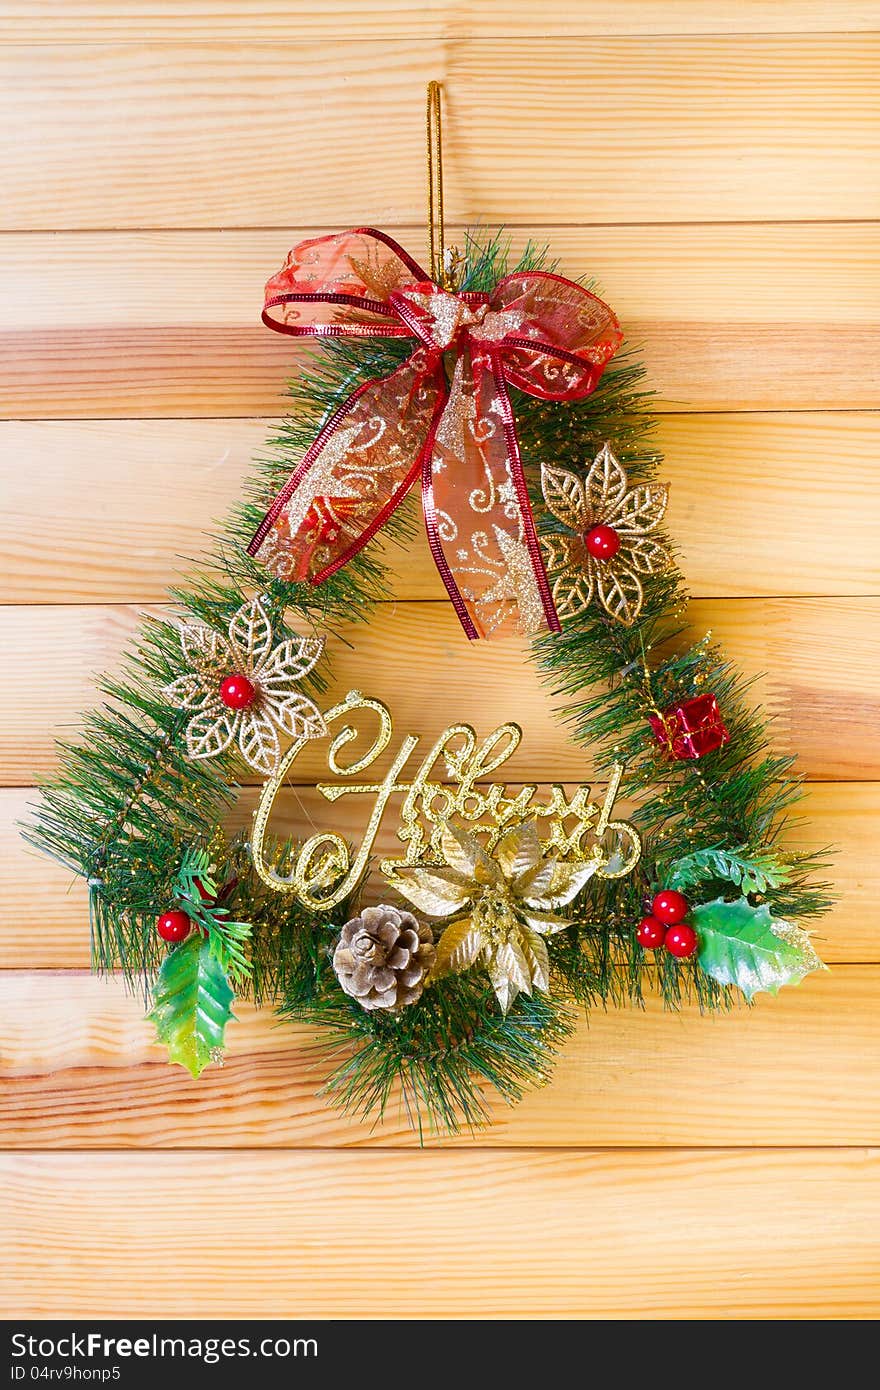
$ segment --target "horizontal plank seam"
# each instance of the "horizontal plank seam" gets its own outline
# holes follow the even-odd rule
[[[281,427],[289,417],[285,412],[264,414],[179,416],[57,416],[53,417],[15,416],[0,417],[4,424],[29,426],[51,424],[66,428],[94,423],[143,425],[177,423],[224,426],[230,423],[246,423],[270,428]],[[774,419],[791,415],[848,415],[854,417],[880,415],[880,405],[873,407],[859,405],[832,407],[803,406],[799,407],[761,407],[740,409],[722,406],[690,411],[672,411],[662,405],[644,414],[660,422],[669,417],[677,420],[690,419],[695,415],[719,418],[742,415],[759,415]],[[176,325],[165,325],[172,329]]]
[[[242,232],[253,233],[282,231],[291,226],[288,220],[282,223],[254,225],[229,223],[224,226],[210,225],[191,227],[171,223],[145,226],[95,225],[90,227],[2,224],[0,235],[68,235],[80,233],[92,234],[146,234],[191,232],[196,233]],[[731,227],[803,226],[850,225],[876,225],[879,219],[872,217],[857,217],[846,219],[829,219],[822,217],[791,219],[772,217],[766,218],[720,219],[692,219],[682,222],[634,222],[558,224],[569,229],[625,229],[635,227],[661,229],[675,226],[696,228],[722,226]],[[483,226],[492,230],[526,230],[545,225],[531,219],[525,222],[482,223],[476,222],[460,224],[472,230],[481,230]]]
[[[803,777],[802,781],[805,786],[834,786],[858,788],[880,786],[880,779],[876,778],[856,780],[851,778],[819,777]],[[42,789],[39,784],[0,781],[0,792],[9,791],[39,795]],[[528,782],[546,783],[571,781],[576,779],[561,777],[548,777],[520,778],[508,777],[508,784]],[[284,788],[291,790],[312,790],[319,784],[314,781],[299,782],[285,779]],[[264,782],[237,780],[234,785],[244,790],[265,786]],[[604,785],[602,777],[593,777],[591,785],[597,786]],[[574,755],[583,751],[581,746],[573,743],[570,748]]]
[[[453,34],[445,26],[427,30],[385,31],[379,38],[366,37],[354,27],[347,36],[365,50],[371,48],[381,51],[389,44],[404,44],[430,37],[451,40],[470,46],[495,46],[499,43],[550,46],[566,41],[643,44],[647,41],[705,40],[730,47],[752,41],[769,45],[783,39],[810,45],[829,38],[864,38],[873,36],[879,31],[847,28],[691,32],[686,30],[619,32],[571,32],[563,29],[556,33],[469,33],[466,28]],[[63,51],[68,48],[129,49],[133,46],[166,49],[198,47],[205,52],[252,50],[266,50],[318,48],[326,39],[326,33],[314,32],[287,38],[189,38],[184,36],[153,39],[132,35],[111,39],[96,38],[71,41],[2,40],[5,46],[19,50],[34,49]]]
[[[526,221],[482,222],[478,220],[454,219],[445,223],[447,230],[464,229],[493,231],[497,229],[534,230],[649,229],[664,229],[696,227],[793,226],[867,226],[880,225],[880,219],[871,217],[834,218],[779,218],[760,218],[614,222],[548,222],[532,218]],[[250,233],[273,232],[287,229],[295,232],[332,231],[337,223],[305,221],[301,223],[286,222],[277,224],[233,224],[194,226],[176,226],[172,224],[133,226],[101,225],[50,229],[39,227],[0,227],[0,238],[8,236],[40,236],[44,237],[106,235],[135,236],[145,234],[198,235],[220,233]],[[388,232],[402,231],[425,234],[424,222],[393,221],[383,224]]]
[[[379,39],[371,37],[356,26],[347,29],[346,37],[364,48],[378,47],[389,42],[409,43],[414,41],[454,39],[472,45],[479,43],[558,43],[564,40],[643,43],[647,40],[709,40],[719,42],[862,38],[874,36],[878,31],[872,28],[827,28],[743,30],[693,30],[685,28],[621,30],[574,29],[567,26],[537,32],[526,26],[516,32],[487,33],[459,26],[452,33],[448,24],[432,24],[421,29],[387,28]],[[237,39],[233,37],[213,38],[207,25],[204,33],[154,38],[146,36],[133,29],[116,38],[89,37],[56,39],[39,37],[23,38],[6,37],[0,29],[0,40],[5,48],[21,49],[126,48],[133,44],[145,48],[222,48],[237,47],[260,48],[294,45],[298,38],[292,31],[289,37]],[[298,40],[305,44],[318,44],[330,36],[338,37],[338,29],[327,25],[310,27]]]
[[[853,603],[872,602],[880,598],[879,594],[692,594],[690,598],[702,603]],[[139,601],[152,609],[174,609],[179,606],[170,600],[158,599],[97,599],[93,602],[75,598],[71,603],[57,602],[35,603],[0,603],[0,612],[31,607],[42,609],[122,609],[138,606]],[[414,599],[393,598],[377,600],[377,606],[388,605],[399,607],[413,603],[426,603],[441,612],[449,606],[449,599]],[[359,623],[358,627],[368,627],[367,623]],[[168,582],[175,581],[173,575]]]
[[[188,1146],[170,1148],[125,1146],[116,1148],[105,1146],[74,1147],[69,1149],[46,1147],[0,1147],[0,1153],[10,1155],[38,1155],[61,1161],[73,1157],[85,1160],[91,1155],[111,1155],[116,1159],[127,1155],[133,1159],[153,1158],[158,1154],[177,1156],[191,1154],[204,1164],[206,1152],[213,1157],[246,1153],[262,1153],[269,1157],[284,1153],[308,1155],[319,1154],[338,1154],[354,1161],[369,1154],[378,1156],[387,1153],[424,1157],[433,1152],[454,1153],[464,1159],[473,1154],[507,1154],[522,1157],[533,1155],[579,1154],[583,1156],[615,1154],[701,1154],[786,1153],[794,1155],[806,1153],[862,1152],[867,1156],[880,1158],[880,1143],[862,1142],[806,1145],[770,1144],[671,1145],[667,1146],[651,1145],[481,1145],[462,1135],[462,1143],[430,1140],[422,1150],[416,1145],[381,1145],[374,1142],[333,1145],[295,1145],[198,1147]]]
[[[851,602],[880,599],[880,588],[858,593],[834,594],[808,592],[760,593],[743,595],[697,592],[690,594],[691,600],[703,602],[770,602],[793,601]],[[143,606],[147,608],[175,608],[173,603],[146,597],[142,598],[102,599],[97,598],[93,601],[72,600],[68,602],[38,598],[13,602],[0,602],[0,612],[4,609],[59,609],[81,608],[98,609]],[[409,606],[417,604],[442,606],[444,601],[429,597],[392,597],[374,600],[378,609],[405,604]],[[169,585],[175,581],[173,571],[169,578]],[[180,578],[185,579],[189,576],[184,574]]]
[[[76,414],[49,416],[19,415],[4,415],[0,414],[0,423],[25,425],[48,424],[72,425],[93,423],[110,424],[124,423],[139,424],[185,422],[255,422],[261,420],[283,420],[286,415],[152,415],[84,415]],[[652,418],[682,420],[714,416],[759,416],[828,415],[872,415],[880,413],[880,395],[877,405],[857,405],[833,407],[801,406],[784,406],[779,408],[719,406],[689,410],[677,410],[664,408],[651,412]]]

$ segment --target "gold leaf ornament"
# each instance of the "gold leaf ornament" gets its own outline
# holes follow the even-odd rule
[[[480,963],[485,966],[502,1011],[507,1012],[519,993],[549,990],[549,958],[544,937],[572,925],[558,910],[574,899],[599,867],[595,859],[567,862],[545,853],[532,819],[508,829],[489,854],[474,835],[453,823],[446,823],[441,841],[443,864],[400,866],[388,880],[402,896],[432,917],[452,919],[440,938],[432,978],[462,971]]]
[[[640,576],[662,573],[672,565],[666,546],[649,535],[661,522],[667,506],[668,490],[664,485],[642,484],[630,488],[625,471],[606,443],[583,478],[565,468],[542,465],[542,490],[547,510],[568,530],[541,535],[540,540],[559,620],[580,616],[596,598],[609,616],[630,626],[640,614],[644,597]],[[601,527],[612,530],[617,549],[605,559],[592,554],[587,544],[590,533]]]
[[[259,597],[243,604],[231,618],[226,634],[202,624],[182,623],[180,631],[182,651],[189,669],[163,689],[164,696],[173,706],[194,712],[186,728],[187,752],[190,759],[209,759],[222,755],[236,742],[242,759],[257,772],[268,777],[277,769],[281,751],[279,732],[293,739],[322,737],[327,731],[323,716],[314,703],[295,684],[311,672],[324,650],[323,640],[306,637],[286,639],[275,645],[271,622]],[[230,676],[244,677],[253,693],[241,707],[231,709],[222,697],[222,684]]]

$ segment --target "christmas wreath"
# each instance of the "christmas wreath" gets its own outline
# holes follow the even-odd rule
[[[194,1076],[221,1057],[236,998],[246,995],[316,1029],[327,1054],[326,1095],[351,1112],[376,1117],[399,1095],[414,1126],[450,1132],[483,1122],[492,1089],[510,1102],[544,1079],[580,1008],[606,1001],[640,1003],[649,983],[671,1007],[690,997],[710,1009],[797,981],[821,965],[804,925],[829,905],[815,856],[781,847],[780,833],[800,787],[789,758],[768,752],[766,722],[746,701],[746,683],[707,636],[690,642],[684,627],[686,595],[662,526],[666,503],[642,368],[608,306],[530,245],[511,267],[504,240],[469,237],[461,255],[433,243],[430,275],[386,234],[366,228],[302,242],[267,286],[263,321],[282,333],[316,339],[310,364],[291,386],[292,407],[204,569],[172,594],[176,619],[146,617],[120,677],[102,681],[103,702],[69,744],[25,834],[88,881],[94,965],[144,984],[159,1040]],[[340,625],[367,621],[389,589],[376,534],[407,545],[417,527],[415,491],[437,568],[467,639],[524,638],[577,743],[589,744],[603,785],[516,786],[494,779],[524,735],[514,721],[483,730],[455,722],[427,749],[411,733],[395,742],[392,710],[359,690],[322,708]],[[353,794],[367,810],[357,845],[330,828],[292,837],[272,831],[273,807],[303,749],[315,743],[326,762],[325,802]],[[241,777],[265,779],[251,827],[235,834],[225,829]],[[377,832],[397,806],[398,855],[372,863]]]

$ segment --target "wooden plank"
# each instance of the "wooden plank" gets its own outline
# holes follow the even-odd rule
[[[0,363],[6,386],[1,412],[10,417],[253,415],[282,411],[284,383],[304,356],[298,346],[263,329],[258,318],[262,282],[295,242],[328,229],[301,227],[264,232],[5,234],[0,271],[4,316]],[[857,223],[588,228],[536,225],[510,232],[517,251],[530,239],[549,246],[566,274],[592,273],[617,311],[632,343],[643,344],[651,385],[666,408],[675,410],[876,407],[880,374],[880,258],[877,228]],[[395,228],[403,243],[421,256],[424,228]],[[464,229],[451,229],[450,237],[462,241]],[[194,296],[193,285],[212,287]]]
[[[27,818],[36,793],[31,789],[0,788],[0,968],[38,969],[83,968],[89,964],[89,930],[85,886],[61,868],[21,842],[18,825]],[[876,853],[876,825],[880,810],[880,783],[810,783],[789,837],[792,844],[817,848],[836,847],[831,870],[838,899],[836,909],[819,924],[819,949],[826,962],[880,962],[880,939],[875,926],[873,906],[880,896],[880,862]],[[341,798],[331,810],[313,787],[285,790],[280,796],[272,828],[301,837],[319,825],[335,829],[353,841],[363,833],[366,816],[358,797]],[[390,855],[395,847],[395,800],[377,840],[377,854]],[[245,790],[229,825],[246,826],[256,802],[256,789]],[[21,926],[40,902],[40,931],[23,933]],[[370,887],[374,897],[381,893],[381,878]]]
[[[878,967],[838,966],[830,973],[728,1014],[709,1018],[690,1007],[673,1016],[651,999],[644,1011],[618,1007],[594,1011],[563,1049],[549,1085],[512,1107],[493,1101],[491,1129],[452,1142],[456,1147],[575,1146],[643,1147],[879,1144],[880,1104],[876,1084]],[[229,1050],[223,1067],[208,1069],[196,1083],[185,1070],[168,1065],[139,999],[125,993],[122,983],[80,974],[0,972],[4,1043],[0,1072],[0,1142],[5,1149],[417,1146],[397,1099],[391,1101],[385,1123],[375,1129],[340,1114],[317,1094],[327,1073],[308,1030],[279,1022],[272,1010],[236,1004],[237,1022],[226,1031]]]
[[[546,247],[563,275],[593,277],[625,323],[734,324],[744,333],[784,321],[804,331],[812,324],[851,329],[873,325],[880,307],[880,261],[876,226],[832,220],[810,223],[643,225],[606,227],[552,222],[545,217],[523,226],[480,224],[473,232],[486,238],[502,229],[516,257],[530,241]],[[301,240],[338,231],[347,224],[338,219],[324,224],[241,230],[3,233],[0,273],[5,325],[15,329],[128,328],[134,338],[142,327],[191,328],[201,346],[224,330],[258,326],[264,280],[281,266],[289,249]],[[427,260],[426,228],[420,220],[385,227],[419,260]],[[452,221],[448,226],[449,240],[463,241],[467,224]]]
[[[131,40],[143,42],[223,40],[277,42],[319,37],[337,39],[340,33],[366,38],[417,36],[422,38],[587,36],[860,31],[880,28],[880,6],[873,0],[843,4],[836,0],[742,0],[735,8],[700,0],[598,0],[586,7],[581,0],[559,0],[547,11],[526,0],[428,0],[414,8],[408,0],[249,0],[246,6],[238,0],[93,0],[5,0],[0,5],[0,41],[44,44]]]
[[[809,218],[868,218],[880,215],[880,181],[870,171],[880,129],[875,78],[880,35],[802,34],[781,36],[461,39],[439,49],[416,38],[272,43],[141,44],[8,47],[3,55],[0,115],[5,133],[0,172],[5,194],[2,226],[9,229],[277,225],[288,217],[292,188],[301,221],[416,222],[424,216],[422,95],[428,78],[443,79],[447,90],[446,160],[449,217],[517,222],[544,217],[548,206],[564,208],[566,222],[702,221]],[[368,145],[371,200],[352,170],[352,152]],[[380,106],[376,103],[378,62],[382,73]],[[584,103],[585,93],[600,89],[602,98]]]
[[[5,1155],[0,1166],[8,1254],[0,1277],[8,1317],[179,1316],[181,1287],[186,1289],[187,1316],[210,1317],[231,1306],[240,1317],[395,1317],[429,1309],[433,1317],[712,1318],[870,1318],[880,1311],[877,1252],[880,1217],[880,1167],[876,1153],[860,1151],[676,1152],[659,1161],[655,1153],[560,1152],[425,1154],[218,1154],[196,1182],[192,1157],[182,1155]],[[407,1203],[406,1218],[390,1222],[384,1193],[417,1193]]]
[[[182,558],[206,551],[206,533],[233,503],[275,423],[267,420],[0,422],[4,507],[0,520],[0,544],[6,559],[0,587],[2,603],[158,602],[183,566]],[[668,526],[682,546],[681,563],[692,592],[697,596],[798,595],[876,595],[880,590],[880,561],[875,540],[880,526],[880,490],[876,465],[880,444],[880,413],[803,413],[791,414],[663,416],[655,440],[665,458],[664,474],[672,485]],[[444,592],[426,546],[418,539],[409,550],[387,546],[395,596],[409,600],[442,598]]]
[[[776,715],[772,739],[777,750],[798,750],[802,772],[815,779],[876,780],[880,775],[880,759],[875,738],[880,677],[878,603],[870,599],[696,600],[690,612],[695,636],[711,630],[735,661],[755,676],[754,697]],[[449,603],[384,605],[367,627],[346,633],[357,649],[332,641],[333,678],[327,704],[354,688],[364,688],[391,706],[400,738],[406,730],[433,739],[453,717],[483,729],[513,717],[526,729],[526,739],[508,763],[510,780],[581,779],[590,775],[587,754],[573,749],[553,714],[554,702],[518,640],[466,644]],[[27,676],[27,701],[15,680],[0,686],[0,785],[28,785],[54,766],[52,739],[77,733],[77,711],[94,704],[94,673],[113,666],[136,624],[136,611],[126,606],[83,607],[0,608],[0,642]],[[324,744],[305,749],[293,781],[311,784],[323,775]],[[433,670],[442,672],[447,700],[427,708],[423,697]]]

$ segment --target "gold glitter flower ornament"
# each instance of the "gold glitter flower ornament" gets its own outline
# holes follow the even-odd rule
[[[549,959],[544,937],[570,927],[571,920],[558,914],[560,908],[571,902],[597,869],[596,860],[567,863],[545,855],[533,820],[508,829],[490,854],[475,836],[448,822],[441,841],[444,865],[405,866],[397,869],[390,882],[408,901],[433,918],[457,918],[445,928],[438,944],[431,978],[462,971],[480,962],[485,965],[501,1009],[506,1013],[520,992],[549,991]]]
[[[298,637],[274,644],[272,625],[259,598],[243,604],[230,621],[227,635],[200,624],[180,624],[182,651],[190,669],[163,690],[167,699],[179,708],[194,711],[186,730],[187,752],[192,760],[219,757],[236,739],[242,758],[257,772],[270,776],[277,768],[280,755],[279,731],[294,739],[322,737],[327,731],[323,716],[314,704],[295,685],[312,670],[323,652],[324,640]]]
[[[640,575],[658,574],[669,567],[672,561],[665,547],[649,535],[663,519],[669,494],[665,485],[639,485],[629,488],[626,473],[606,443],[583,478],[565,468],[542,465],[542,488],[547,509],[570,531],[541,535],[540,541],[559,620],[581,615],[596,596],[608,615],[629,626],[639,615],[644,598]]]

